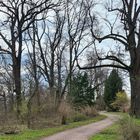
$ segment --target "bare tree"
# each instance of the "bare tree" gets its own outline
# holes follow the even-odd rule
[[[13,112],[15,102],[14,101],[14,92],[13,77],[12,70],[10,66],[9,67],[9,62],[11,59],[10,60],[9,55],[7,55],[1,54],[0,57],[1,66],[0,71],[1,69],[0,76],[0,84],[2,88],[1,87],[1,92],[2,92],[4,96],[2,96],[6,98],[5,99],[6,103],[5,101],[5,107],[9,109],[6,109],[11,112],[12,110]],[[7,104],[8,107],[6,107]]]
[[[29,97],[32,99],[29,99],[30,102],[35,95],[36,95],[37,99],[37,104],[39,109],[40,107],[40,101],[39,86],[39,81],[40,75],[39,70],[37,65],[41,64],[40,63],[38,59],[37,61],[38,54],[36,50],[37,46],[35,45],[37,45],[36,40],[36,28],[35,23],[36,22],[32,23],[32,28],[29,29],[28,32],[29,39],[27,39],[31,41],[26,41],[26,45],[28,49],[28,55],[27,53],[28,58],[27,58],[28,60],[26,62],[26,69],[28,70],[28,74],[29,72],[31,77],[32,77],[35,84],[34,85],[34,91],[32,96]]]
[[[84,0],[81,1],[77,0],[76,1],[72,0],[73,1],[66,0],[66,14],[67,24],[67,36],[68,44],[69,52],[68,50],[69,58],[69,66],[68,70],[69,70],[68,74],[69,92],[71,91],[71,86],[72,76],[75,69],[76,61],[77,57],[87,48],[93,43],[92,41],[87,43],[85,40],[88,35],[89,32],[87,31],[89,23],[88,14],[88,8]],[[84,43],[84,48],[83,46]]]
[[[61,77],[61,61],[63,52],[65,47],[65,43],[63,41],[63,29],[65,22],[65,17],[63,12],[59,9],[54,9],[51,14],[53,15],[52,17],[52,21],[46,20],[45,17],[42,23],[40,28],[39,24],[36,24],[36,31],[35,33],[37,45],[37,51],[39,52],[38,59],[40,59],[41,63],[41,65],[37,65],[40,69],[43,75],[47,81],[49,85],[50,93],[51,97],[52,95],[53,97],[55,92],[56,94],[57,82],[55,82],[59,80],[58,84],[59,83],[60,85],[57,87],[61,88],[61,82],[62,84]],[[43,14],[41,15],[47,17],[49,15]],[[55,76],[58,74],[58,77]],[[58,73],[56,72],[59,71]],[[54,31],[51,31],[52,30]]]
[[[129,53],[130,57],[130,65],[126,63],[120,59],[115,55],[112,55],[108,53],[105,57],[99,57],[100,60],[108,60],[117,62],[113,64],[106,64],[90,67],[85,67],[81,69],[85,69],[87,68],[108,67],[113,67],[120,68],[129,72],[130,77],[131,89],[131,114],[137,116],[135,117],[140,117],[140,107],[139,109],[140,103],[140,92],[139,94],[140,86],[140,59],[140,53],[139,55],[140,49],[140,3],[136,0],[123,0],[115,1],[111,0],[109,4],[106,6],[108,11],[113,13],[114,12],[116,13],[116,17],[114,22],[113,23],[109,20],[106,19],[102,22],[106,22],[111,32],[107,34],[103,36],[104,35],[97,35],[95,31],[94,24],[91,24],[91,28],[90,28],[93,39],[97,39],[100,43],[105,40],[113,40],[121,44],[123,49],[123,45],[125,47],[125,51],[126,51],[125,55],[127,55],[127,51]],[[92,14],[92,8],[90,8],[89,15],[90,18],[92,23],[94,23],[94,17]],[[115,29],[115,25],[119,22],[120,27]]]
[[[17,117],[19,118],[21,111],[21,103],[22,99],[21,92],[21,60],[23,49],[23,41],[24,37],[23,35],[25,31],[29,28],[34,21],[37,16],[42,12],[51,8],[55,6],[54,5],[51,1],[52,0],[42,0],[30,1],[22,0],[10,1],[6,1],[2,0],[0,3],[1,10],[0,11],[4,18],[2,19],[1,20],[1,27],[0,36],[3,41],[4,46],[1,46],[0,51],[2,51],[11,55],[12,61],[12,65],[14,81],[15,89],[17,104]],[[30,8],[32,7],[29,5],[34,5],[34,7]],[[7,32],[4,31],[7,30]]]
[[[102,95],[103,93],[103,89],[104,83],[107,77],[108,71],[107,73],[107,68],[101,68],[101,67],[97,69],[88,69],[87,72],[89,75],[90,84],[95,87],[96,95],[97,97]],[[97,65],[101,65],[101,61],[99,60],[98,59],[98,55],[97,57],[96,52],[93,48],[93,50],[91,50],[88,52],[87,53],[87,61],[86,65],[89,67],[95,66]],[[103,52],[100,52],[100,55],[103,55]]]

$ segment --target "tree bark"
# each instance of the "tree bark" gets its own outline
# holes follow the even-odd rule
[[[20,70],[20,66],[18,67],[19,66],[15,66],[14,68],[13,66],[14,75],[15,89],[16,96],[16,100],[17,106],[16,104],[17,112],[17,119],[21,118],[20,117],[21,111],[22,102],[21,91],[21,81]]]
[[[31,115],[32,111],[31,107],[32,103],[31,104],[31,100],[30,98],[27,104],[28,113],[27,114],[27,125],[30,130],[31,127]]]
[[[16,94],[16,102],[17,116],[18,121],[20,118],[21,112],[22,102],[21,87],[21,52],[20,50],[18,56],[16,56],[16,52],[15,47],[14,45],[12,52],[13,70],[14,84],[15,87],[13,88],[15,88],[14,91]],[[20,45],[20,49],[22,49],[22,41],[19,43],[21,43]]]
[[[5,92],[3,93],[4,103],[4,108],[5,116],[5,120],[7,120],[7,100]]]
[[[139,118],[140,118],[140,72],[136,73],[138,74],[134,73],[136,74],[130,73],[130,77],[131,91],[131,108],[130,113],[131,115],[136,117]]]

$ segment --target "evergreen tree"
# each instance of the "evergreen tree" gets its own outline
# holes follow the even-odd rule
[[[116,95],[118,92],[122,90],[122,86],[123,84],[122,80],[117,71],[118,70],[113,69],[105,83],[104,98],[104,100],[109,110],[114,111],[115,111],[115,107],[114,109],[113,106],[111,104],[115,101]]]
[[[71,98],[73,103],[77,106],[82,106],[87,105],[92,106],[94,103],[94,89],[90,83],[88,79],[88,76],[86,72],[84,74],[80,73],[77,74],[77,75],[73,77],[72,84],[72,90],[70,94],[70,98]]]

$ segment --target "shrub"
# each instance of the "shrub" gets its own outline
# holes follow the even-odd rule
[[[88,117],[80,113],[77,113],[71,117],[70,121],[74,122],[83,121],[87,119],[88,119]]]
[[[134,122],[133,118],[132,118],[129,116],[125,117],[124,118],[120,120],[120,130],[121,140],[140,140],[140,127]]]
[[[82,107],[81,112],[87,116],[92,117],[94,117],[98,115],[98,113],[96,109],[93,107],[87,106],[83,108]]]
[[[126,93],[123,89],[123,91],[121,91],[116,94],[116,98],[114,102],[111,104],[113,107],[114,108],[117,110],[124,112],[128,111],[125,109],[128,109],[129,103],[128,105],[129,101],[128,103],[128,98]]]
[[[67,119],[71,113],[72,115],[73,113],[73,107],[65,101],[62,101],[58,109],[58,111],[60,115],[61,117],[62,115],[61,124],[66,124]]]

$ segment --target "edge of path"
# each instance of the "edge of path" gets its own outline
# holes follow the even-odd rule
[[[65,135],[71,131],[80,129],[81,128],[87,127],[91,125],[93,125],[99,123],[108,119],[110,119],[111,123],[110,121],[110,124],[106,125],[108,126],[105,126],[96,132],[92,133],[95,134],[96,134],[102,131],[102,129],[103,131],[105,127],[106,128],[114,123],[122,117],[120,115],[108,113],[104,111],[101,111],[99,114],[107,116],[108,117],[100,121],[94,122],[86,125],[75,127],[77,128],[68,129],[61,132],[56,133],[52,135],[45,137],[43,137],[39,140],[46,140],[51,138],[52,137],[56,137],[60,135]],[[91,135],[90,133],[89,135]],[[88,135],[87,137],[89,137]]]

